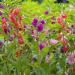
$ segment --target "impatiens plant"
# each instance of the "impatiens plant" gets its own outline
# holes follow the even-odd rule
[[[31,2],[31,0],[25,1],[16,1],[18,0],[13,1],[9,0],[10,1],[4,1],[1,3],[0,4],[0,10],[1,8],[0,15],[0,75],[74,75],[75,73],[75,15],[75,11],[69,9],[69,4],[56,4],[52,1],[48,0],[48,1],[46,0],[41,4],[39,6],[37,2]]]

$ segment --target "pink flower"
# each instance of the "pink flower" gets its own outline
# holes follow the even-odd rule
[[[5,24],[6,24],[6,19],[4,18],[2,18],[2,23]]]
[[[45,58],[46,63],[49,63],[50,58],[49,60],[50,56],[48,53]]]
[[[46,32],[44,33],[48,34],[50,29],[44,31]]]
[[[58,41],[54,39],[50,39],[50,43],[53,44],[57,44],[58,42]]]
[[[33,30],[33,34],[37,34],[37,30]]]
[[[75,51],[74,51],[70,53],[69,54],[67,58],[68,58],[68,64],[72,65],[73,64],[75,63]]]
[[[57,20],[59,24],[61,24],[63,20],[62,17],[58,17]]]

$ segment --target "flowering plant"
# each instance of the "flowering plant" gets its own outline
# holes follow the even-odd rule
[[[49,1],[49,0],[44,2],[40,5],[37,4],[37,3],[29,1],[29,0],[20,4],[19,5],[20,1],[15,0],[14,2],[6,1],[5,4],[1,3],[0,6],[1,11],[0,12],[0,21],[1,19],[0,26],[0,74],[3,75],[69,75],[69,74],[71,75],[75,73],[75,57],[74,59],[75,53],[75,15],[74,16],[75,11],[71,8],[70,10],[69,4],[67,5],[61,4],[54,4],[50,6],[50,5],[53,1]],[[59,7],[60,9],[57,8]],[[48,3],[50,2],[50,4]],[[16,6],[15,4],[16,2]],[[63,9],[64,7],[64,11]],[[40,7],[42,8],[39,8]]]

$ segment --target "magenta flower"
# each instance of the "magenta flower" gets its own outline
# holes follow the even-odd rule
[[[52,24],[55,24],[55,22],[52,22]]]
[[[10,33],[10,29],[6,30],[9,32],[7,33]]]
[[[37,26],[38,21],[39,20],[35,18],[32,22],[33,27],[34,26]]]
[[[47,11],[45,11],[45,13],[47,16],[49,12]]]
[[[0,3],[0,8],[4,9],[3,8],[5,7],[1,4]]]
[[[75,31],[73,31],[73,34],[75,34]]]
[[[45,20],[41,20],[41,23],[44,24],[46,23]]]
[[[39,24],[37,28],[38,32],[44,31],[43,30],[43,25],[41,24]]]
[[[3,17],[2,19],[2,23],[5,24],[6,22],[6,18]]]
[[[44,47],[44,45],[43,44],[39,44],[39,48],[41,51]]]
[[[6,29],[4,29],[4,31],[7,35],[8,30]]]
[[[58,41],[54,39],[50,39],[50,43],[53,44],[57,44],[58,42]]]
[[[55,16],[52,16],[51,18],[52,20],[56,20]]]
[[[55,30],[51,31],[54,33],[57,31]]]

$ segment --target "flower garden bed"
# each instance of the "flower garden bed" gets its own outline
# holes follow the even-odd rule
[[[30,0],[24,1],[18,0],[7,0],[9,1],[4,1],[0,2],[0,75],[75,75],[75,7],[74,0],[68,1],[70,2],[66,4],[64,3],[54,3],[54,1],[49,0],[45,0],[40,4],[37,3]]]

